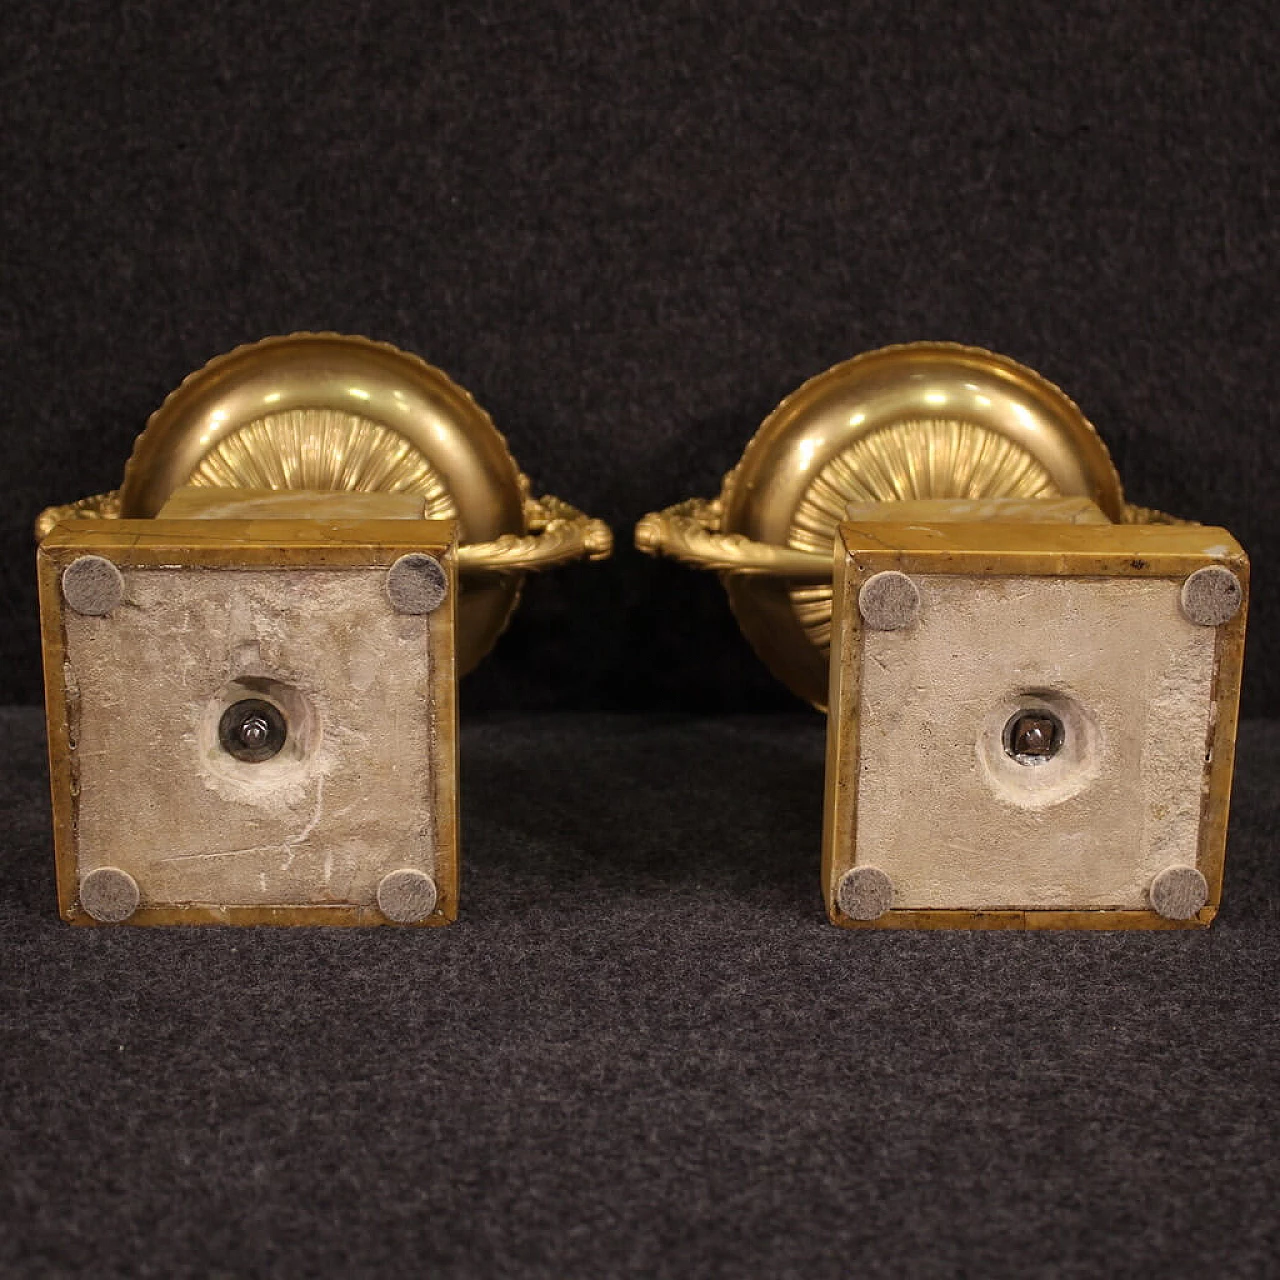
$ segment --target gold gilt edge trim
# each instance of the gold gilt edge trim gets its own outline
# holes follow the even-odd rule
[[[447,901],[442,888],[438,905],[427,919],[404,924],[392,922],[374,907],[348,906],[223,906],[197,904],[166,906],[140,906],[123,925],[102,923],[91,918],[77,906],[62,916],[66,922],[78,927],[107,928],[162,926],[300,926],[366,927],[377,926],[399,929],[429,928],[446,926],[456,921],[458,908],[456,898]]]
[[[872,922],[852,920],[829,906],[828,917],[834,925],[853,930],[878,929],[1057,930],[1068,929],[1086,931],[1129,930],[1159,930],[1166,931],[1207,928],[1217,915],[1217,907],[1210,905],[1202,909],[1196,916],[1186,920],[1170,920],[1151,910],[1137,909],[1096,909],[1088,910],[1032,909],[1021,910],[917,909],[891,910]]]
[[[521,471],[511,451],[509,442],[490,415],[477,401],[470,391],[446,372],[415,353],[388,342],[360,335],[346,334],[329,330],[298,330],[285,334],[272,335],[241,344],[208,360],[203,365],[187,374],[168,394],[157,409],[149,416],[143,429],[136,437],[129,457],[125,464],[119,494],[128,489],[132,472],[137,464],[137,455],[141,443],[152,426],[178,397],[188,390],[190,385],[250,351],[268,349],[299,340],[332,340],[388,352],[421,368],[431,375],[442,377],[495,432],[512,467],[519,479],[522,496],[527,497],[531,490],[529,480]]]

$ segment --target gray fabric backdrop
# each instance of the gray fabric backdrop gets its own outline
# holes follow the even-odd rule
[[[610,5],[579,3],[115,3],[7,5],[0,27],[4,282],[0,297],[0,372],[9,492],[0,510],[0,586],[12,620],[0,648],[0,702],[40,698],[29,523],[40,506],[116,485],[136,431],[185,374],[231,346],[274,332],[317,327],[369,334],[410,348],[461,380],[493,414],[536,482],[610,519],[624,551],[606,568],[573,570],[538,581],[502,647],[466,687],[468,707],[766,709],[796,706],[741,642],[713,578],[646,561],[628,549],[631,524],[646,509],[714,489],[766,412],[804,378],[862,349],[926,336],[984,344],[1027,362],[1063,386],[1103,430],[1135,500],[1229,526],[1256,556],[1257,588],[1245,710],[1280,712],[1279,609],[1266,587],[1277,543],[1273,214],[1268,184],[1277,150],[1277,17],[1274,3],[808,3]]]
[[[1280,725],[1245,725],[1223,912],[1209,933],[852,933],[826,924],[818,889],[824,734],[815,717],[470,716],[462,734],[464,892],[459,920],[447,929],[73,929],[56,919],[37,709],[0,711],[0,805],[7,827],[0,900],[0,1275],[154,1276],[743,1277],[1275,1277],[1280,1256],[1280,1018],[1280,874],[1273,837],[1280,811]]]

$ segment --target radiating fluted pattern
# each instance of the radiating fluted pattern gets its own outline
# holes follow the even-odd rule
[[[1060,491],[1043,465],[1027,450],[1008,437],[971,423],[953,419],[926,419],[896,423],[861,438],[837,456],[817,474],[796,509],[788,535],[790,547],[830,553],[838,524],[845,519],[848,505],[853,502],[946,498],[1027,498],[1060,496]],[[828,653],[831,639],[832,591],[829,584],[794,586],[789,593],[794,612],[812,642]]]
[[[427,518],[455,518],[458,510],[439,473],[406,438],[380,424],[347,411],[327,409],[293,409],[253,420],[220,441],[204,456],[188,480],[190,485],[234,488],[406,492],[423,495]]]

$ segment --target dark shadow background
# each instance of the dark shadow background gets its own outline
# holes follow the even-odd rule
[[[0,49],[4,267],[0,323],[6,477],[0,583],[11,622],[0,649],[0,702],[40,699],[30,521],[41,506],[117,485],[135,433],[185,373],[240,342],[296,328],[331,328],[391,340],[444,367],[490,410],[536,483],[610,520],[621,550],[609,566],[566,570],[537,581],[501,647],[465,687],[468,708],[771,709],[795,707],[740,640],[714,577],[644,560],[630,549],[630,528],[642,512],[692,494],[711,494],[765,413],[804,378],[862,349],[927,336],[984,344],[1026,362],[1066,388],[1105,434],[1133,500],[1228,526],[1254,555],[1256,577],[1245,713],[1280,712],[1279,610],[1268,584],[1280,530],[1274,517],[1276,371],[1272,183],[1278,146],[1275,4],[1031,3],[620,5],[498,3],[81,3],[6,6]]]

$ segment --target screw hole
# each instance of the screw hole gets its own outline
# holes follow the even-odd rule
[[[287,738],[287,726],[283,714],[275,705],[263,699],[250,698],[237,701],[224,711],[219,722],[218,737],[223,750],[236,759],[248,763],[260,763],[270,759],[280,752]]]
[[[1052,759],[1062,747],[1065,735],[1062,722],[1056,714],[1044,708],[1029,708],[1020,710],[1010,717],[1003,732],[1003,744],[1006,754],[1019,763],[1030,766],[1042,765]]]

